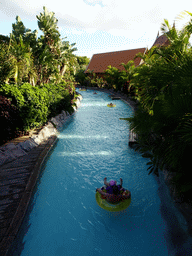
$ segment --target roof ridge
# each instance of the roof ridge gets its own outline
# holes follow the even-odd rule
[[[126,50],[114,51],[101,53],[97,53],[92,55],[92,56],[96,55],[105,54],[112,53],[123,52],[135,50],[145,49],[148,47],[143,47],[141,48],[135,48]]]

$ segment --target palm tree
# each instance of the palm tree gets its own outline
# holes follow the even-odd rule
[[[8,51],[9,47],[7,43],[3,42],[1,42],[0,45],[0,83],[8,83],[10,74],[12,69],[13,69],[13,65],[11,61],[11,55]]]
[[[128,89],[129,93],[132,85],[130,82],[133,76],[135,68],[134,62],[135,61],[131,60],[126,64],[122,63],[121,65],[124,67],[125,71],[121,71],[122,84],[123,83],[124,85],[127,81],[128,83]]]
[[[54,17],[54,13],[52,12],[48,12],[46,7],[43,7],[44,12],[39,15],[37,15],[39,29],[43,32],[44,35],[39,38],[37,42],[37,48],[35,52],[36,60],[36,65],[38,68],[38,83],[45,83],[49,81],[51,77],[57,77],[59,73],[58,67],[60,59],[60,34],[57,25],[58,20]]]
[[[19,16],[17,16],[16,19],[16,23],[12,24],[13,30],[12,28],[12,32],[10,35],[9,42],[7,36],[5,41],[9,43],[7,48],[6,46],[6,55],[4,56],[10,56],[8,57],[9,61],[9,68],[10,66],[9,72],[7,72],[4,80],[7,84],[11,78],[14,78],[15,83],[17,84],[23,81],[28,82],[29,82],[33,85],[35,85],[36,72],[33,62],[33,56],[32,49],[30,45],[35,40],[36,32],[32,33],[31,34],[31,30],[26,29],[23,24]],[[28,40],[30,37],[30,41]],[[5,62],[4,67],[6,63],[7,62]]]
[[[33,64],[33,60],[32,51],[25,45],[21,36],[20,35],[20,40],[21,41],[17,42],[12,34],[11,34],[9,47],[8,52],[9,55],[10,53],[10,61],[12,65],[12,68],[9,73],[7,77],[7,82],[10,78],[14,78],[16,84],[20,83],[23,79],[27,82],[29,82],[34,85],[35,83],[34,79],[36,78],[36,72]]]
[[[182,30],[178,31],[176,30],[175,25],[175,23],[171,29],[171,27],[168,21],[165,18],[164,23],[162,23],[161,30],[167,37],[169,40],[170,44],[172,48],[177,54],[178,55],[184,51],[186,51],[190,44],[189,43],[190,35],[189,30],[185,26]]]
[[[60,57],[61,55],[60,62],[59,66],[61,79],[68,67],[72,66],[74,71],[74,76],[76,72],[76,68],[78,65],[77,58],[73,53],[78,50],[77,49],[77,48],[73,46],[77,45],[75,43],[71,44],[70,45],[69,41],[64,41],[60,42],[60,52],[61,50]]]

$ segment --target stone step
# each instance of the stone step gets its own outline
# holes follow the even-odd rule
[[[136,140],[138,137],[139,136],[135,133],[133,132],[135,131],[131,130],[129,132],[129,145],[130,147],[134,146],[137,142]]]

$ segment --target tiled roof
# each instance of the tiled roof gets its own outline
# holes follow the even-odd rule
[[[127,50],[121,51],[111,52],[98,54],[94,54],[91,59],[89,64],[85,72],[86,73],[88,69],[92,71],[94,71],[94,73],[103,73],[107,68],[110,65],[117,68],[121,71],[122,70],[124,70],[124,67],[120,65],[123,63],[127,64],[128,61],[133,60],[134,60],[135,66],[138,66],[140,63],[141,59],[139,58],[138,57],[135,61],[134,59],[135,55],[140,52],[143,53],[146,51],[146,48],[140,48],[138,49]]]
[[[165,36],[167,35],[162,35],[159,37],[157,37],[153,45],[152,44],[152,48],[154,46],[165,46],[169,45],[169,41],[167,37]]]

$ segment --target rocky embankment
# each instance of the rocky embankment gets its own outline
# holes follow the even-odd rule
[[[62,111],[61,114],[60,114],[55,117],[51,118],[45,126],[35,135],[33,135],[29,138],[24,141],[21,142],[16,144],[14,143],[7,143],[7,144],[0,147],[0,166],[4,165],[4,164],[12,161],[19,157],[26,155],[29,151],[38,146],[44,141],[48,139],[52,136],[54,135],[58,136],[59,130],[70,115],[67,111]],[[76,108],[74,105],[73,108],[75,112],[79,106],[82,99],[82,97],[79,93],[77,100],[76,101]]]

